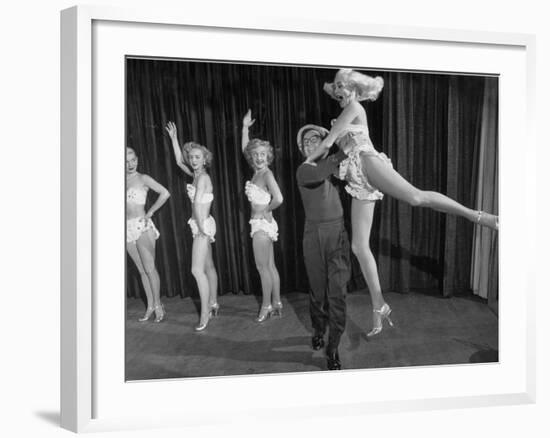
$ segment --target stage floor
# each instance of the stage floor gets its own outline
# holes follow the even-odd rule
[[[310,344],[311,330],[307,295],[302,293],[283,294],[283,317],[270,319],[260,325],[254,321],[260,304],[256,296],[226,295],[219,297],[220,315],[212,320],[204,332],[196,333],[193,329],[198,322],[198,303],[189,298],[165,298],[166,319],[160,323],[136,321],[145,311],[143,301],[136,299],[127,299],[126,344],[126,380],[136,380],[271,373],[316,371],[327,370],[323,351],[313,351]],[[385,299],[393,308],[392,318],[395,325],[392,329],[385,324],[383,332],[372,338],[365,336],[371,326],[371,300],[365,292],[355,292],[347,295],[347,324],[338,352],[344,369],[378,368],[494,362],[498,362],[498,317],[492,312],[484,301],[472,295],[448,298],[418,293],[385,293]]]

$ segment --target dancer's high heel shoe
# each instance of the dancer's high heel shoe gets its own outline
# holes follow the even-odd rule
[[[281,301],[277,301],[279,302],[273,303],[272,308],[273,308],[272,315],[275,316],[282,317],[282,313],[283,305]]]
[[[273,312],[273,308],[271,304],[267,306],[261,306],[259,314],[257,318],[256,317],[256,322],[261,323],[265,321],[271,316]]]
[[[200,323],[199,321],[199,325],[195,326],[194,330],[197,332],[199,332],[204,331],[207,327],[210,320],[210,312],[205,322],[204,323]]]
[[[217,317],[219,313],[219,309],[220,307],[219,303],[215,302],[216,303],[210,304],[210,317]]]
[[[144,315],[137,320],[140,322],[145,322],[149,320],[149,319],[152,315],[154,311],[154,308],[152,307],[148,307]]]
[[[499,227],[499,217],[488,213],[481,211],[481,210],[477,212],[477,218],[476,223],[483,226],[486,226],[494,230],[498,231]]]
[[[159,323],[163,321],[166,315],[166,313],[163,304],[161,304],[156,306],[155,305],[154,309],[156,317],[154,321],[154,322]]]
[[[373,325],[372,330],[366,335],[370,337],[379,334],[383,328],[383,323],[385,319],[392,328],[393,327],[393,323],[389,316],[392,310],[388,304],[384,302],[384,305],[379,309],[373,309],[373,321],[378,313],[379,317],[379,323]]]

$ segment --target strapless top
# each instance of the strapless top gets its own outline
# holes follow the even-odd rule
[[[187,193],[191,201],[191,202],[195,202],[203,204],[204,203],[208,203],[213,201],[214,197],[213,193],[203,193],[202,197],[199,201],[195,199],[196,192],[196,188],[195,186],[191,184],[187,184],[186,189],[187,187]]]
[[[128,187],[126,194],[126,202],[138,205],[145,205],[146,201],[147,191],[148,189],[145,185],[140,187]]]
[[[353,148],[357,146],[364,145],[372,147],[374,150],[374,147],[370,138],[368,126],[364,125],[355,125],[351,124],[346,126],[338,136],[336,142],[340,148]]]
[[[253,204],[266,205],[270,203],[271,199],[271,195],[266,191],[250,181],[247,181],[245,185],[245,193],[249,201]]]

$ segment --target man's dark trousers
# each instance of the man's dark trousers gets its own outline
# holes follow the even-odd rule
[[[328,319],[329,333],[327,352],[333,352],[337,350],[341,336],[345,329],[346,317],[346,285],[350,278],[349,241],[342,218],[328,222],[320,222],[306,221],[303,242],[304,259],[311,289],[310,294],[310,311],[314,335],[324,335]]]

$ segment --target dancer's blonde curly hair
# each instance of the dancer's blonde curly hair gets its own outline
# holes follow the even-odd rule
[[[355,91],[358,101],[368,100],[372,101],[376,100],[384,85],[384,81],[381,76],[373,77],[358,72],[351,69],[343,68],[337,72],[333,83],[325,83],[323,89],[328,94],[334,99],[339,100],[338,96],[334,93],[337,82],[342,82],[346,88],[351,91]]]
[[[202,151],[204,158],[205,164],[205,168],[210,168],[213,158],[213,153],[204,146],[198,143],[190,141],[192,142],[186,142],[183,146],[184,158],[187,164],[189,164],[188,155],[192,149],[198,149]]]
[[[245,158],[250,166],[254,167],[252,156],[252,151],[259,147],[265,147],[267,151],[267,161],[268,167],[273,161],[274,157],[273,148],[269,142],[264,140],[258,139],[251,139],[248,143],[243,151]]]

